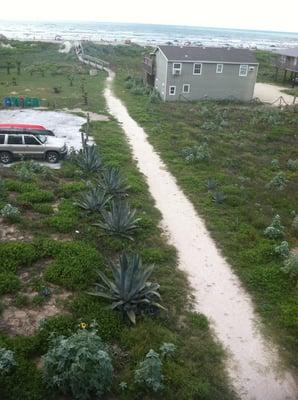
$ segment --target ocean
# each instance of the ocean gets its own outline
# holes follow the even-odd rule
[[[60,38],[63,40],[88,40],[105,43],[122,43],[128,40],[141,45],[151,45],[164,44],[168,42],[181,45],[185,44],[211,46],[227,46],[263,49],[298,46],[298,33],[263,31],[235,29],[213,28],[180,26],[125,23],[84,22],[10,22],[0,20],[0,33],[11,39],[32,40],[53,40]]]

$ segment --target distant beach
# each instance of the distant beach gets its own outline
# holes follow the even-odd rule
[[[298,46],[298,33],[276,32],[233,29],[210,28],[162,25],[116,23],[86,22],[26,22],[0,21],[0,33],[10,39],[29,40],[51,41],[58,40],[89,40],[106,44],[122,44],[126,42],[130,42],[142,45],[153,45],[169,43],[181,45],[227,46],[264,49],[294,46]]]

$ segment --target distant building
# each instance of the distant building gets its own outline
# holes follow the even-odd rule
[[[274,61],[274,65],[276,68],[276,78],[277,80],[279,70],[285,71],[283,76],[284,82],[287,78],[287,74],[289,71],[290,79],[293,83],[293,87],[297,82],[298,72],[298,47],[293,47],[295,48],[291,48],[276,50],[274,50],[274,53],[278,55],[277,56]]]
[[[167,101],[188,100],[195,100],[207,98],[218,99],[235,99],[243,101],[248,101],[252,99],[258,70],[258,63],[253,52],[247,49],[227,48],[203,47],[192,47],[188,46],[184,47],[166,45],[168,46],[159,46],[150,56],[144,58],[143,67],[145,81],[159,92],[163,100]]]

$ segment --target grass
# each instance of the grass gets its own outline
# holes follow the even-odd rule
[[[32,336],[12,336],[4,329],[0,331],[0,345],[14,350],[18,365],[9,377],[0,377],[0,397],[9,400],[44,400],[52,398],[53,393],[48,393],[42,379],[42,372],[37,366],[37,361],[49,348],[49,338],[60,334],[69,335],[77,330],[79,323],[97,321],[99,333],[111,348],[115,367],[114,383],[111,396],[121,399],[156,398],[187,400],[196,398],[230,400],[236,397],[231,388],[224,370],[225,355],[220,345],[215,342],[206,317],[191,310],[189,286],[185,274],[176,268],[176,250],[167,244],[159,228],[160,214],[154,205],[143,176],[139,172],[120,126],[112,119],[107,122],[91,122],[90,133],[94,138],[106,165],[118,167],[130,186],[128,200],[131,206],[136,208],[142,222],[140,228],[134,236],[134,241],[104,236],[100,229],[92,225],[99,216],[88,215],[74,205],[76,198],[85,187],[85,181],[97,179],[96,175],[83,174],[71,161],[65,161],[61,170],[54,170],[49,178],[44,178],[45,170],[28,175],[24,183],[17,174],[19,168],[0,168],[2,197],[19,208],[21,215],[20,221],[10,225],[26,239],[0,243],[0,290],[14,291],[14,306],[22,308],[46,306],[47,302],[38,292],[30,303],[27,294],[44,287],[52,287],[61,291],[67,290],[71,295],[64,301],[60,301],[60,315],[46,319]],[[132,327],[115,311],[108,309],[106,302],[86,294],[96,280],[96,270],[100,269],[109,274],[109,261],[115,261],[122,250],[139,252],[145,262],[157,264],[152,280],[159,282],[162,301],[167,310],[154,317],[139,316],[137,327]],[[166,381],[166,391],[161,395],[154,395],[143,392],[133,384],[134,367],[152,347],[157,350],[163,342],[174,342],[177,348],[177,354],[166,366],[164,373]],[[57,46],[41,46],[47,59],[59,62],[67,56],[57,53]],[[100,92],[94,86],[94,103],[90,106],[92,110],[102,109],[104,102]],[[74,85],[73,94],[58,106],[68,104],[73,108],[78,87]],[[40,78],[51,98],[50,88],[53,83],[52,78]],[[23,76],[25,87],[32,87],[35,78],[30,75]],[[120,392],[118,384],[123,381],[127,382],[130,389],[126,392]],[[30,46],[24,45],[24,63],[29,60]],[[25,272],[29,274],[28,281],[20,283],[18,279]],[[102,86],[104,76],[96,78]],[[30,56],[38,59],[38,50]],[[2,311],[8,306],[2,303]]]
[[[298,113],[294,107],[282,110],[269,108],[264,106],[225,102],[160,103],[156,104],[150,102],[148,97],[140,92],[135,94],[127,88],[125,80],[128,75],[140,77],[140,71],[137,67],[136,57],[140,60],[140,54],[134,55],[135,49],[131,53],[131,60],[127,55],[122,55],[115,46],[113,55],[106,57],[108,61],[115,60],[117,73],[115,85],[116,94],[125,102],[131,115],[147,132],[149,139],[194,205],[199,214],[204,217],[207,227],[232,266],[254,299],[256,308],[267,328],[267,333],[273,336],[280,345],[282,355],[292,367],[297,368],[298,325],[297,324],[298,302],[296,282],[282,271],[283,259],[274,252],[274,248],[283,240],[288,240],[291,250],[298,247],[298,238],[292,227],[292,222],[297,209],[298,178],[297,171],[288,169],[288,159],[298,159],[297,136]],[[280,214],[285,230],[285,237],[280,240],[270,240],[264,236],[264,231],[276,214]],[[257,56],[260,62],[259,81],[272,82],[274,69],[270,66],[268,53],[258,51]],[[193,149],[203,145],[210,155],[209,159],[204,161],[188,162],[184,152],[185,148]],[[278,190],[278,177],[280,172],[287,182],[282,190]],[[103,51],[99,46],[98,53]]]

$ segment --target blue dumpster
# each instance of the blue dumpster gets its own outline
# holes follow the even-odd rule
[[[10,97],[5,97],[3,102],[5,107],[11,107],[11,101]]]

